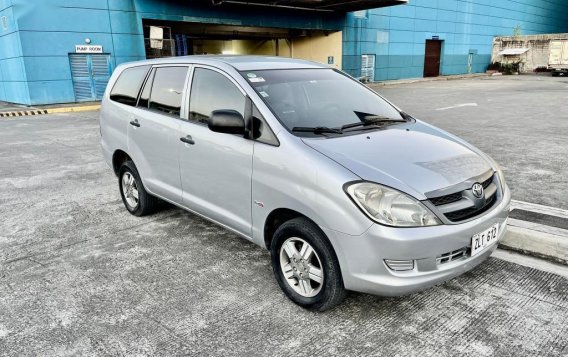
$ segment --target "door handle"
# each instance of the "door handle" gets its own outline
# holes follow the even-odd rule
[[[193,145],[195,144],[195,142],[192,138],[191,135],[187,135],[186,137],[181,137],[180,140],[181,141],[188,144]]]
[[[132,120],[134,121],[130,121],[130,125],[137,127],[140,127],[140,124],[137,119]]]

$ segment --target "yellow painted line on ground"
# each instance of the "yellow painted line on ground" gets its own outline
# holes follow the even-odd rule
[[[81,106],[75,107],[67,107],[55,108],[47,109],[48,114],[59,113],[80,112],[85,111],[90,111],[99,110],[100,108],[100,104],[96,104],[98,105]]]

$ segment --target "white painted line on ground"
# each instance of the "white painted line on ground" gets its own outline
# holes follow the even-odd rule
[[[479,105],[476,103],[464,103],[462,104],[458,104],[453,106],[441,108],[437,108],[436,110],[438,111],[442,111],[450,109],[465,107],[476,107]]]
[[[536,204],[517,200],[511,200],[511,209],[520,209],[528,211],[535,212],[568,219],[568,210]]]
[[[522,228],[550,234],[566,237],[568,237],[568,230],[560,228],[545,225],[528,221],[521,220],[510,218],[508,220],[508,225],[510,226]]]
[[[497,249],[492,255],[493,257],[525,266],[543,271],[552,273],[568,278],[568,266],[533,257],[510,251],[501,249]]]

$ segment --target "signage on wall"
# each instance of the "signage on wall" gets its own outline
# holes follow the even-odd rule
[[[334,56],[328,56],[327,60],[328,64],[334,64]]]
[[[437,35],[433,35],[432,38],[432,40],[439,40],[439,36]]]
[[[78,53],[103,53],[103,47],[100,45],[76,45],[75,48],[75,52]]]

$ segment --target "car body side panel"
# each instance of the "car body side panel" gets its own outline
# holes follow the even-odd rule
[[[312,220],[320,226],[339,231],[351,235],[360,235],[371,226],[372,222],[362,214],[345,193],[341,187],[345,182],[360,179],[358,177],[338,164],[304,145],[299,138],[283,135],[279,137],[280,146],[273,146],[260,143],[255,143],[252,184],[253,212],[253,240],[260,245],[264,245],[264,226],[268,215],[276,209],[285,208],[299,212]]]
[[[127,143],[128,113],[128,106],[114,102],[109,99],[109,94],[117,78],[125,67],[119,66],[115,71],[109,81],[101,103],[100,116],[100,123],[99,121],[101,136],[101,147],[104,159],[111,168],[113,167],[112,162],[113,155],[116,150],[121,150],[127,153]]]

